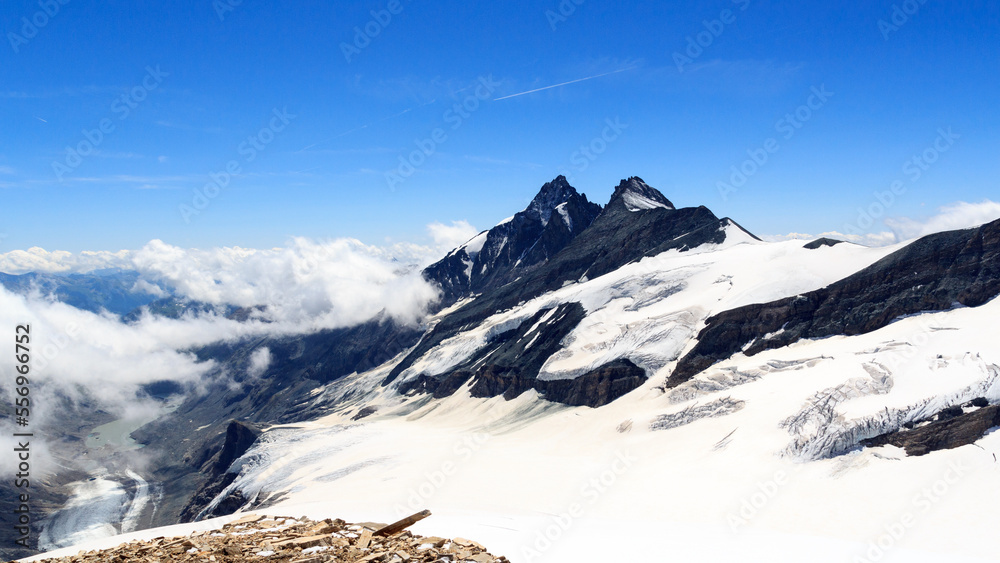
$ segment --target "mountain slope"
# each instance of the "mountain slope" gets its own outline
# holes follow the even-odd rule
[[[581,282],[607,274],[636,261],[672,250],[683,252],[702,246],[724,244],[728,239],[752,242],[759,241],[729,219],[719,219],[705,207],[677,209],[661,194],[637,177],[621,181],[607,205],[591,224],[548,261],[520,276],[517,283],[499,287],[480,296],[439,320],[434,327],[407,356],[391,372],[383,384],[390,384],[436,347],[477,325],[496,312],[505,310],[571,283]],[[525,364],[523,354],[516,360],[493,361],[488,357],[466,365],[452,366],[453,373],[422,374],[402,387],[405,393],[417,389],[442,394],[437,383],[450,379],[444,389],[456,389],[460,379],[489,378],[492,384],[480,383],[473,387],[480,393],[494,392],[508,397],[528,389],[545,389],[545,397],[562,403],[568,399],[566,393],[576,394],[570,386],[556,392],[557,386],[538,382],[536,368]],[[641,375],[634,364],[618,364],[594,367],[593,373],[581,374],[585,379],[602,378],[606,383],[599,388],[610,388],[616,391],[581,403],[598,406],[632,390],[641,383]],[[512,334],[490,335],[491,344],[497,345],[494,339],[506,340]],[[519,344],[525,348],[532,346],[529,338]],[[574,322],[567,329],[572,330],[581,317]]]
[[[978,307],[1000,294],[1000,220],[975,229],[939,233],[922,238],[867,268],[827,287],[808,293],[768,303],[743,307],[722,313],[708,320],[693,350],[681,360],[668,382],[668,386],[677,386],[718,361],[741,351],[750,356],[767,349],[784,347],[800,340],[868,333],[907,315],[945,310],[958,306]]]
[[[988,330],[1000,303],[995,300],[985,305],[910,317],[867,334],[814,341],[724,361],[681,386],[662,393],[651,379],[639,391],[598,409],[564,407],[541,400],[530,390],[511,401],[456,394],[443,398],[397,396],[389,389],[372,389],[388,366],[332,383],[322,391],[334,403],[362,391],[369,396],[319,420],[273,428],[243,457],[233,487],[246,497],[277,498],[270,511],[320,515],[335,508],[387,521],[427,505],[448,534],[478,537],[527,562],[537,552],[557,562],[648,558],[668,544],[671,553],[691,560],[821,562],[892,560],[868,555],[880,553],[902,561],[995,561],[994,529],[999,519],[990,508],[1000,501],[995,456],[1000,450],[1000,434],[992,432],[966,445],[914,457],[893,446],[864,447],[862,441],[979,397],[995,404],[1000,398],[1000,357]],[[760,263],[765,249],[775,258],[798,247],[803,254],[831,252],[810,267],[844,258],[847,244],[812,252],[796,242],[732,248],[709,254],[729,253],[727,268]],[[699,300],[707,304],[723,292],[730,304],[763,294],[737,296],[751,279],[737,280],[729,292],[724,282]],[[359,422],[352,421],[354,410],[363,403],[383,405],[379,412]],[[691,258],[672,253],[653,272]],[[594,541],[611,534],[630,538],[627,542]],[[910,523],[898,540],[892,534],[901,522]],[[754,254],[742,263],[738,250]],[[760,282],[767,274],[750,272]]]

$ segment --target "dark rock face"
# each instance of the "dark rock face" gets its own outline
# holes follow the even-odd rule
[[[454,250],[441,260],[424,269],[423,275],[426,280],[434,282],[439,285],[442,291],[442,299],[439,307],[445,307],[452,304],[460,298],[472,294],[471,275],[479,251],[472,250],[466,245]],[[483,232],[476,236],[481,238]]]
[[[443,295],[441,306],[448,306],[464,296],[481,293],[508,283],[554,256],[589,226],[601,212],[601,207],[588,201],[585,195],[579,194],[562,175],[545,184],[526,209],[518,213],[510,220],[496,226],[488,232],[480,249],[470,249],[467,245],[455,250],[443,259],[424,270],[424,278],[441,286]]]
[[[944,311],[957,305],[977,307],[1000,295],[1000,220],[975,229],[940,233],[922,238],[865,269],[825,288],[802,295],[764,304],[755,304],[724,312],[709,319],[694,349],[680,361],[667,383],[668,387],[677,386],[715,363],[731,356],[750,344],[745,353],[749,356],[765,350],[784,347],[801,339],[863,334],[882,328],[902,316],[931,311]]]
[[[236,479],[237,475],[228,471],[234,461],[246,453],[255,443],[261,432],[257,427],[248,423],[234,420],[229,423],[226,431],[224,443],[218,453],[202,464],[202,469],[207,479],[202,487],[191,499],[180,515],[180,522],[191,522],[198,518],[216,496],[220,494]],[[233,506],[234,502],[227,498],[225,502],[221,503],[207,516],[212,517],[230,514],[239,509],[243,503]],[[210,455],[211,447],[205,449],[205,455]]]
[[[557,380],[538,382],[538,389],[546,399],[573,406],[586,406],[595,408],[608,404],[638,388],[648,379],[644,370],[627,359],[621,359],[610,363],[580,377],[570,380]]]
[[[814,250],[824,247],[832,247],[845,242],[843,241],[837,240],[824,237],[807,243],[804,247],[805,249]]]
[[[215,472],[227,471],[234,461],[246,453],[256,441],[261,433],[253,424],[233,420],[229,425],[227,429],[225,441],[214,468]]]
[[[585,311],[579,303],[562,304],[554,310],[548,309],[540,311],[516,328],[497,335],[482,349],[451,371],[429,379],[445,382],[444,386],[425,380],[403,383],[399,392],[408,393],[418,386],[425,391],[432,392],[439,397],[450,395],[472,377],[478,378],[472,392],[476,396],[486,396],[507,395],[507,387],[502,389],[490,383],[498,373],[511,374],[524,381],[534,381],[545,361],[561,347],[563,338],[573,330],[584,317]],[[531,386],[516,392],[515,397]]]
[[[963,413],[961,407],[955,412],[946,413],[943,417],[939,415],[937,420],[926,425],[907,430],[903,430],[862,441],[863,446],[872,447],[892,445],[905,449],[908,455],[921,456],[935,451],[956,448],[974,443],[983,437],[992,429],[1000,427],[1000,404],[979,409],[969,413]]]
[[[509,221],[495,227],[490,232],[472,270],[472,290],[477,293],[509,283],[532,267],[553,257],[580,233],[586,230],[601,212],[601,207],[588,201],[586,196],[578,194],[568,183],[562,175],[544,185],[528,207]]]
[[[609,403],[640,386],[646,379],[645,371],[628,360],[619,360],[575,379],[561,380],[538,380],[538,374],[545,361],[561,348],[563,338],[576,327],[586,314],[579,303],[563,304],[555,309],[542,310],[517,328],[499,335],[482,350],[453,370],[435,377],[421,376],[400,385],[402,393],[419,392],[432,393],[437,399],[450,396],[471,380],[471,396],[481,398],[501,396],[510,401],[533,388],[548,400],[574,406],[598,407]]]

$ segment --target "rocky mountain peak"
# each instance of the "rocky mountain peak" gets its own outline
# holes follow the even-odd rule
[[[524,212],[530,216],[539,220],[544,224],[548,223],[556,207],[576,197],[583,197],[569,183],[565,176],[559,175],[553,181],[545,183]]]
[[[647,184],[640,177],[631,177],[624,180],[617,186],[609,204],[620,200],[630,212],[660,208],[675,210],[674,205],[660,192]]]

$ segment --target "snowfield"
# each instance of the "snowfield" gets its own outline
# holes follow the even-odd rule
[[[847,244],[807,251],[803,241],[760,243],[733,227],[726,244],[648,258],[596,279],[584,280],[492,316],[485,323],[442,343],[407,370],[399,380],[444,372],[468,358],[491,337],[562,303],[581,302],[588,315],[541,370],[543,379],[573,378],[615,359],[627,357],[653,374],[643,387],[600,409],[566,407],[541,400],[533,390],[513,400],[470,398],[467,388],[446,399],[401,395],[379,385],[394,363],[332,383],[316,394],[314,401],[341,405],[338,413],[304,424],[274,427],[238,462],[239,476],[230,488],[269,504],[260,513],[389,522],[426,508],[434,515],[413,528],[417,534],[472,538],[516,563],[597,561],[948,562],[996,561],[1000,498],[1000,434],[994,432],[972,445],[913,458],[894,446],[860,449],[857,441],[895,430],[949,406],[981,397],[1000,402],[1000,353],[993,330],[1000,303],[904,318],[871,334],[804,341],[748,358],[740,354],[714,366],[676,389],[663,386],[677,359],[690,348],[708,316],[743,305],[774,300],[824,287],[873,263],[900,247],[870,248]],[[207,529],[233,518],[94,541],[84,547],[106,546],[124,539]],[[350,419],[365,404],[379,407],[378,413],[355,423]]]

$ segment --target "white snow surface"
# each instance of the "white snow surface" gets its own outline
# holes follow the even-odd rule
[[[634,212],[658,208],[673,209],[673,208],[663,203],[654,200],[632,191],[628,191],[623,194],[623,199],[628,210]]]
[[[566,208],[567,203],[562,203],[555,207],[555,209],[561,217],[564,223],[571,232],[573,228],[573,223],[571,218]]]
[[[470,257],[474,260],[475,258],[482,249],[487,239],[488,231],[484,231],[465,244],[462,248],[464,248]]]
[[[1000,497],[1000,433],[992,432],[974,444],[915,458],[894,447],[859,449],[856,440],[895,430],[902,424],[981,395],[1000,401],[1000,355],[993,328],[1000,311],[1000,299],[979,307],[906,317],[871,334],[804,341],[749,357],[738,353],[673,390],[662,387],[676,357],[690,347],[706,316],[742,305],[790,296],[825,286],[896,250],[843,245],[805,251],[800,240],[782,243],[729,244],[648,258],[605,276],[569,286],[491,317],[487,323],[445,342],[403,375],[442,372],[480,347],[491,331],[506,331],[541,310],[566,302],[581,301],[589,314],[543,371],[547,378],[565,377],[624,353],[659,368],[644,386],[601,409],[573,408],[542,401],[532,390],[511,401],[471,398],[466,387],[449,398],[403,397],[377,385],[394,364],[328,384],[315,400],[341,403],[341,411],[311,422],[272,428],[238,463],[240,474],[232,486],[249,498],[282,498],[266,514],[389,522],[426,508],[434,515],[412,527],[416,534],[472,538],[515,563],[645,560],[784,562],[975,562],[1000,560],[995,543]],[[90,549],[130,539],[208,529],[236,517],[103,539],[80,547]],[[379,413],[355,423],[350,419],[362,405],[379,406]],[[667,419],[669,430],[652,430],[653,423]]]

